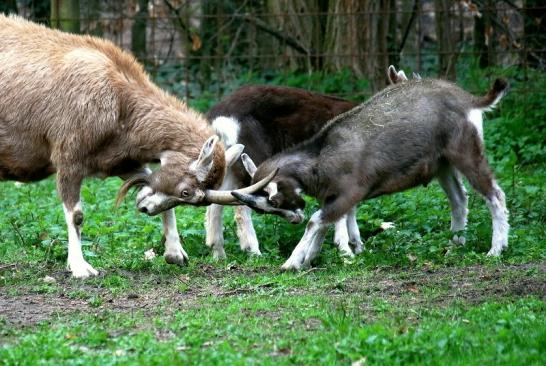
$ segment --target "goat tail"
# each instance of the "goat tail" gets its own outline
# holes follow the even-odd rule
[[[139,188],[148,184],[149,175],[145,173],[139,173],[126,180],[119,190],[117,194],[115,204],[117,209],[126,196],[130,189],[134,187]]]
[[[497,78],[493,83],[492,87],[485,96],[477,98],[474,103],[474,107],[485,110],[490,110],[495,107],[498,102],[502,99],[507,92],[509,88],[509,84],[507,80],[503,78]]]

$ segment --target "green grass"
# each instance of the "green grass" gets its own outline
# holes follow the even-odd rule
[[[151,261],[144,260],[144,252],[151,248],[162,255],[161,221],[137,213],[132,198],[115,210],[114,197],[120,185],[119,179],[87,180],[81,193],[84,204],[84,256],[102,275],[83,281],[71,279],[66,271],[66,229],[53,178],[35,184],[18,187],[9,181],[0,184],[0,365],[215,364],[369,364],[542,365],[546,357],[546,179],[544,117],[544,98],[511,93],[498,111],[491,114],[484,126],[489,160],[507,197],[511,224],[510,245],[500,258],[485,257],[491,241],[491,218],[482,198],[471,192],[470,211],[466,246],[450,245],[448,202],[437,184],[365,202],[359,206],[358,221],[364,237],[383,221],[394,221],[397,228],[367,239],[365,252],[350,262],[339,257],[330,233],[312,270],[299,273],[284,273],[278,270],[301,236],[305,226],[292,226],[273,216],[253,216],[264,256],[251,258],[239,250],[231,208],[227,208],[225,230],[227,261],[214,262],[204,244],[203,208],[177,207],[178,226],[191,262],[184,268],[167,265],[160,255]],[[43,282],[45,276],[55,277],[55,283]],[[308,214],[318,207],[309,201]],[[480,76],[471,74],[469,84]],[[523,82],[515,77],[514,86]]]

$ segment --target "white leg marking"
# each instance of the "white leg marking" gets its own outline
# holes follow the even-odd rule
[[[290,257],[283,265],[281,268],[284,270],[300,270],[302,267],[310,265],[311,260],[317,255],[320,250],[320,247],[324,239],[328,226],[320,220],[321,210],[319,210],[312,215],[308,223],[304,234],[300,241],[295,248]]]
[[[98,272],[89,263],[85,261],[81,248],[81,235],[80,228],[75,225],[74,220],[74,215],[77,211],[82,212],[81,202],[78,202],[75,207],[69,210],[63,203],[63,208],[68,231],[68,255],[67,266],[71,271],[74,278],[85,278],[98,275]]]
[[[454,168],[452,170],[439,178],[439,182],[446,194],[449,200],[451,208],[451,231],[455,233],[465,230],[467,222],[468,208],[467,210],[468,200],[467,193],[461,180],[460,175]],[[454,234],[452,241],[456,244],[464,245],[466,240],[462,233]]]
[[[355,206],[347,213],[347,225],[349,237],[349,242],[353,245],[354,249],[354,254],[358,254],[362,253],[363,249],[363,245],[360,234],[356,218],[357,207]]]
[[[226,258],[224,247],[223,226],[223,206],[214,204],[208,206],[206,212],[205,226],[206,230],[206,245],[212,250],[213,258],[218,260]],[[231,190],[239,187],[240,184],[233,175],[229,166],[228,168],[220,189],[223,190]]]
[[[347,215],[343,215],[335,224],[334,244],[338,247],[341,257],[354,257],[353,252],[349,246],[349,239],[348,226]]]
[[[481,139],[483,142],[483,111],[480,109],[471,109],[468,113],[467,118],[476,128]]]
[[[174,209],[170,209],[162,213],[163,226],[165,238],[165,250],[164,257],[166,262],[170,264],[184,265],[185,261],[187,261],[189,257],[182,247],[180,241],[176,223],[176,219]]]
[[[208,206],[206,212],[206,219],[205,223],[206,233],[206,245],[211,248],[214,259],[225,259],[226,257],[224,248],[223,227],[223,206],[221,205],[211,204],[213,205]]]
[[[260,256],[261,254],[258,241],[253,225],[251,215],[252,210],[246,206],[236,206],[234,210],[235,210],[235,219],[237,227],[237,233],[240,243],[241,250],[246,251],[252,254]]]
[[[486,198],[486,202],[490,210],[492,217],[493,234],[492,237],[492,245],[490,250],[487,255],[490,256],[498,256],[504,248],[508,246],[508,234],[509,230],[508,215],[508,211],[505,204],[505,197],[504,193],[497,183],[493,181],[493,192],[491,196]]]

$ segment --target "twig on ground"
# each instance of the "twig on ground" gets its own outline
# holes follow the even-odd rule
[[[22,245],[25,246],[26,244],[26,243],[19,229],[15,224],[14,220],[10,220],[10,223],[13,228],[15,231],[20,240]]]
[[[313,267],[307,270],[302,272],[297,276],[298,278],[306,275],[313,271],[322,270],[326,269],[323,267]]]
[[[7,269],[16,267],[18,265],[15,263],[11,263],[13,264],[0,265],[0,271]]]

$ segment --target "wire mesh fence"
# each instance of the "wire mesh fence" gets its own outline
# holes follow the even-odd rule
[[[546,64],[546,28],[544,18],[546,5],[539,1],[480,1],[416,0],[410,1],[324,0],[122,0],[63,1],[59,0],[21,0],[4,2],[2,11],[18,12],[21,16],[64,30],[103,37],[132,52],[147,68],[159,84],[182,97],[190,99],[208,94],[218,98],[245,82],[273,82],[291,79],[285,75],[302,75],[300,80],[288,82],[313,89],[320,82],[328,82],[328,75],[342,75],[332,88],[322,87],[328,93],[355,99],[363,99],[386,85],[386,67],[391,64],[422,75],[452,79],[471,78],[479,74],[477,70],[512,69],[514,76],[524,80],[536,72],[543,72]],[[527,88],[524,82],[517,85],[521,92],[546,93],[546,86]]]

